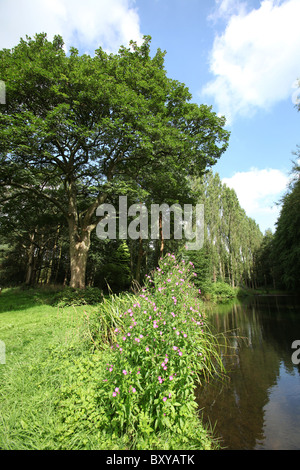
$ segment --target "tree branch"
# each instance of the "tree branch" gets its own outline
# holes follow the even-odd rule
[[[56,199],[52,197],[41,191],[39,191],[35,188],[33,187],[29,187],[23,184],[15,182],[10,181],[10,182],[6,184],[1,184],[6,186],[9,185],[13,187],[19,188],[33,193],[40,197],[41,197],[47,200],[52,203],[57,207],[58,207],[63,214],[67,217],[68,213],[65,209],[63,205]]]

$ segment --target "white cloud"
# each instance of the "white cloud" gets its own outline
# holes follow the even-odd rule
[[[258,109],[269,109],[273,104],[292,96],[294,82],[300,75],[300,69],[298,57],[300,46],[300,31],[299,27],[300,9],[300,0],[277,1],[273,0],[263,0],[259,8],[246,12],[245,4],[234,0],[218,0],[218,15],[228,19],[226,28],[223,34],[216,36],[210,58],[210,69],[215,78],[204,87],[202,91],[204,95],[214,97],[220,113],[224,114],[230,123],[237,115],[246,116],[252,115]],[[213,16],[217,18],[216,11]]]
[[[241,0],[215,0],[216,7],[215,8],[212,13],[208,16],[208,19],[215,23],[220,19],[227,19],[234,14],[238,14],[243,13],[246,8],[246,4],[245,3],[240,1]]]
[[[235,190],[241,206],[249,217],[254,218],[263,232],[268,228],[274,229],[274,225],[278,217],[280,209],[275,203],[279,202],[280,198],[286,190],[289,179],[287,175],[278,169],[264,169],[260,170],[256,168],[252,168],[248,171],[244,172],[237,172],[230,178],[223,178],[222,182],[231,188]]]
[[[33,37],[36,33],[46,32],[50,40],[56,34],[63,35],[67,48],[81,45],[91,53],[100,46],[109,51],[116,52],[121,45],[127,45],[132,38],[141,44],[142,36],[140,30],[139,17],[137,11],[134,7],[134,0],[11,0],[1,0],[0,7],[1,28],[0,33],[0,48],[11,48],[18,44],[21,37],[25,39],[26,35]]]

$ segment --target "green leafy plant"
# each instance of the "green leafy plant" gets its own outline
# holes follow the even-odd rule
[[[179,432],[183,432],[187,421],[195,415],[196,404],[194,394],[197,379],[201,381],[207,379],[210,375],[222,370],[222,363],[220,358],[216,339],[210,331],[202,310],[202,305],[198,291],[193,285],[194,272],[192,263],[188,264],[184,260],[178,263],[174,255],[168,254],[161,262],[155,273],[148,277],[145,287],[139,295],[134,297],[131,306],[119,314],[123,324],[115,329],[116,340],[111,347],[111,360],[106,363],[106,376],[99,387],[100,404],[105,403],[111,428],[120,435],[125,432],[133,434],[140,430],[145,436],[160,431],[175,429]]]
[[[85,289],[75,289],[67,287],[62,291],[58,293],[53,297],[52,304],[53,305],[61,307],[84,305],[94,305],[103,302],[103,293],[100,289],[93,287],[88,287]]]

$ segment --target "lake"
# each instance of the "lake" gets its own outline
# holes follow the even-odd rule
[[[222,448],[233,449],[261,449],[300,450],[300,365],[294,364],[300,357],[296,349],[292,349],[292,343],[296,340],[300,340],[300,298],[289,296],[254,296],[242,302],[207,308],[208,321],[219,334],[225,332],[230,348],[223,349],[224,361],[228,377],[225,381],[215,380],[197,389],[196,394],[203,421],[210,424],[214,429],[214,435],[219,438]],[[292,360],[292,353],[296,359]]]

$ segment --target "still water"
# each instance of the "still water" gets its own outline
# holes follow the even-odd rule
[[[228,379],[224,382],[214,380],[197,390],[197,399],[204,422],[210,423],[214,428],[214,435],[220,439],[221,447],[229,449],[261,449],[300,450],[300,365],[293,364],[292,355],[297,350],[290,348],[293,342],[300,339],[300,298],[288,296],[257,296],[242,302],[214,307],[207,312],[210,323],[219,334],[225,332],[231,347],[224,350],[224,363],[227,371]]]

